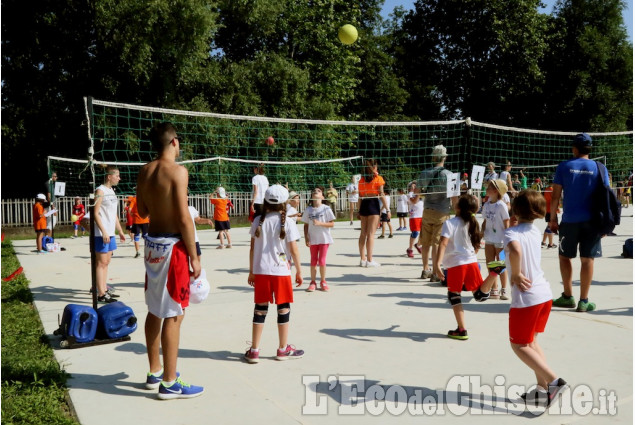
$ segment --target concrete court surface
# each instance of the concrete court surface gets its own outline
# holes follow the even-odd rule
[[[509,301],[491,300],[480,304],[463,295],[469,341],[447,339],[447,330],[457,327],[443,287],[420,279],[421,259],[406,257],[409,231],[395,232],[395,238],[375,240],[375,259],[383,265],[378,268],[359,268],[358,247],[359,223],[338,222],[332,231],[335,241],[328,252],[327,271],[331,292],[305,292],[309,282],[309,250],[301,239],[300,247],[305,283],[296,290],[291,316],[289,342],[306,351],[305,358],[283,362],[274,360],[278,340],[275,307],[269,309],[258,365],[241,360],[250,340],[253,309],[253,289],[247,284],[249,241],[248,228],[232,229],[233,249],[217,250],[216,233],[212,230],[198,231],[203,252],[202,261],[213,289],[205,303],[189,306],[182,327],[178,368],[185,382],[205,386],[205,393],[196,399],[159,401],[155,392],[144,389],[147,367],[143,323],[147,312],[143,292],[144,268],[142,258],[135,259],[132,243],[120,243],[110,266],[108,282],[139,317],[139,329],[131,335],[131,341],[76,349],[58,349],[60,337],[52,336],[66,303],[91,304],[88,238],[60,240],[67,251],[37,255],[34,251],[34,241],[14,241],[15,249],[24,268],[46,333],[50,336],[58,362],[73,377],[68,382],[73,405],[82,424],[275,424],[442,423],[537,423],[560,424],[633,423],[633,261],[621,258],[622,243],[633,234],[632,210],[627,210],[616,236],[603,239],[604,256],[595,262],[595,274],[590,299],[598,304],[598,312],[584,313],[554,308],[545,333],[539,339],[551,367],[571,385],[561,404],[538,416],[544,409],[526,409],[516,396],[536,381],[532,372],[511,352],[507,326]],[[562,289],[556,249],[543,249],[542,265],[556,298]],[[579,259],[574,263],[574,278],[579,274]],[[574,281],[574,296],[579,299],[579,285]],[[545,221],[535,221],[542,230]]]

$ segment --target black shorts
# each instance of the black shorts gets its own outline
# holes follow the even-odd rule
[[[230,221],[221,221],[215,220],[214,223],[215,230],[218,231],[229,230],[230,228]]]
[[[380,216],[380,222],[390,222],[390,220],[387,213],[381,213]]]
[[[195,242],[196,246],[196,251],[198,256],[200,257],[202,253],[200,248],[200,244],[199,242]]]
[[[254,203],[253,206],[255,212],[253,218],[255,219],[256,217],[261,215],[263,211],[263,204],[258,204]]]
[[[579,247],[580,258],[596,258],[602,256],[601,237],[593,228],[590,222],[582,222],[580,223],[560,223],[559,228],[559,240],[560,244],[559,251],[559,255],[569,258],[575,258]]]
[[[397,217],[402,218],[404,218],[409,216],[409,213],[407,212],[397,212]]]
[[[149,227],[149,223],[145,223],[141,224],[133,224],[132,229],[132,233],[136,235],[136,234],[147,235],[148,233]]]
[[[360,216],[369,216],[380,215],[380,203],[378,198],[365,198],[362,199],[359,211]]]

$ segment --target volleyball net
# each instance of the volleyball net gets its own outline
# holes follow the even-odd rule
[[[424,169],[433,165],[431,154],[434,146],[443,145],[448,149],[445,167],[453,172],[470,173],[473,166],[495,162],[497,172],[509,160],[512,164],[512,174],[523,168],[528,178],[540,177],[549,181],[558,163],[571,157],[570,143],[576,132],[550,132],[497,126],[469,120],[420,122],[376,122],[308,120],[241,116],[148,107],[85,98],[88,135],[86,145],[87,159],[49,157],[49,172],[57,171],[59,181],[65,181],[67,196],[85,196],[103,181],[105,172],[100,164],[117,164],[122,178],[117,192],[132,195],[140,166],[156,158],[149,139],[149,129],[158,122],[169,121],[174,124],[180,137],[181,157],[176,161],[188,168],[190,194],[211,193],[220,185],[230,192],[250,192],[254,166],[262,163],[270,183],[287,184],[290,190],[307,191],[317,186],[345,188],[353,175],[364,174],[364,159],[376,159],[379,163],[379,172],[391,189],[404,188]],[[612,174],[614,183],[622,182],[632,171],[633,132],[590,133],[593,139],[592,157],[601,159]],[[275,141],[271,145],[267,142],[270,137]]]

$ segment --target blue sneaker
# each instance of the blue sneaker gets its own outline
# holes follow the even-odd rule
[[[159,386],[162,380],[164,373],[163,368],[158,375],[153,374],[149,372],[148,371],[145,387],[146,385],[146,389],[152,390],[153,389],[157,389]],[[178,371],[177,374],[177,378],[180,377],[180,373]]]
[[[166,387],[163,381],[159,386],[158,398],[162,400],[174,399],[183,398],[193,398],[199,396],[204,393],[204,388],[200,386],[196,386],[188,384],[182,381],[180,377],[177,377],[176,381],[169,387]]]

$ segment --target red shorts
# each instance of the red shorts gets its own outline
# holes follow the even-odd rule
[[[544,332],[550,313],[553,301],[550,300],[544,303],[524,308],[511,308],[509,312],[509,328],[510,342],[514,344],[528,344],[533,342],[535,334]]]
[[[293,290],[290,276],[282,276],[260,275],[254,275],[255,280],[254,287],[255,291],[254,296],[254,301],[256,304],[271,303],[280,304],[293,302]]]
[[[409,226],[411,231],[420,231],[421,229],[422,218],[420,217],[418,218],[410,218],[409,221]]]
[[[461,293],[464,286],[466,291],[474,291],[480,288],[483,283],[483,279],[477,262],[448,268],[447,270],[447,277],[448,291],[450,292]]]

